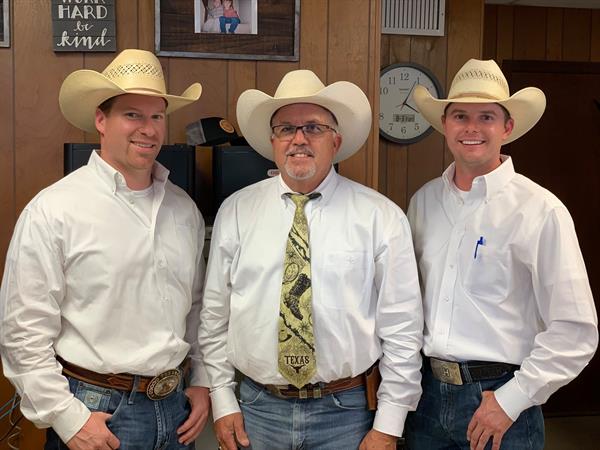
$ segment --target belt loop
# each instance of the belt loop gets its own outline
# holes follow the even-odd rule
[[[140,376],[135,374],[133,382],[133,385],[128,397],[128,405],[133,405],[134,403],[135,396],[137,392],[140,381]]]
[[[473,381],[469,368],[469,364],[465,360],[465,362],[459,362],[461,375],[463,378],[463,382],[466,383],[472,383]]]

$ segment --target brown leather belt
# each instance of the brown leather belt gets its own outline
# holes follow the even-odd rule
[[[57,355],[56,358],[63,368],[63,374],[87,383],[106,388],[124,391],[132,391],[134,387],[135,375],[127,373],[113,374],[104,374],[95,372],[81,367],[67,361]],[[187,369],[187,361],[182,364],[183,367],[166,371],[154,377],[142,376],[138,376],[138,383],[136,388],[136,392],[145,392],[152,400],[159,400],[166,397],[172,393],[176,388]]]
[[[302,399],[313,398],[320,398],[327,395],[361,386],[365,384],[365,378],[363,373],[354,377],[350,377],[337,380],[327,383],[322,383],[308,384],[299,389],[292,385],[263,385],[252,380],[256,384],[264,388],[272,394],[280,398],[298,398]]]

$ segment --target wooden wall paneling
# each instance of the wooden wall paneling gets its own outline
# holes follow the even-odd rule
[[[327,80],[326,84],[339,80],[348,80],[358,85],[364,92],[368,92],[368,78],[369,24],[370,20],[369,9],[369,2],[362,0],[329,0],[329,30]],[[362,147],[357,153],[347,160],[340,163],[340,171],[343,175],[360,183],[367,184],[367,174],[370,170],[367,159],[367,151],[371,151],[368,144]]]
[[[153,51],[155,50],[155,4],[154,0],[137,0],[138,6],[138,11],[137,15],[138,19],[138,48]]]
[[[15,211],[15,180],[14,176],[15,164],[14,125],[13,118],[14,106],[13,99],[14,73],[13,61],[14,53],[12,48],[2,48],[0,52],[0,98],[2,98],[0,105],[0,209],[3,218],[0,222],[0,272],[4,270],[4,260],[16,218]]]
[[[256,88],[270,95],[274,95],[276,89],[284,75],[289,72],[299,68],[299,62],[262,61],[257,62],[256,81]]]
[[[386,164],[386,174],[385,178],[386,182],[384,191],[385,195],[405,210],[407,203],[408,153],[408,146],[399,144],[380,138],[380,144],[385,143],[387,157]],[[389,47],[388,62],[391,64],[410,61],[411,37],[404,35],[389,35]]]
[[[385,195],[387,195],[387,178],[388,156],[388,148],[387,141],[378,136],[379,141],[378,152],[378,167],[379,173],[377,189]],[[379,70],[380,70],[390,64],[390,35],[386,34],[381,35],[380,63]],[[378,133],[379,115],[377,119],[374,123],[374,128],[377,127],[377,131]],[[379,85],[377,95],[379,96]]]
[[[328,8],[329,0],[304,0],[301,2],[300,23],[300,55],[299,68],[312,70],[325,84],[327,79],[328,25]]]
[[[406,206],[415,192],[428,181],[439,176],[444,169],[444,138],[440,133],[434,131],[423,140],[409,146],[407,153],[407,173]],[[413,36],[411,44],[411,61],[429,68],[443,84],[446,77],[447,55],[447,37],[435,37]],[[447,34],[450,35],[450,29]],[[445,97],[445,88],[443,93]]]
[[[563,24],[563,8],[546,8],[546,17],[547,21],[546,30],[546,45],[545,60],[551,60],[558,61],[562,60],[562,46]]]
[[[486,5],[484,9],[484,24],[483,31],[484,35],[483,42],[482,58],[485,60],[496,59],[497,36],[498,20],[498,9],[497,5]]]
[[[496,60],[499,65],[501,65],[504,59],[512,59],[513,55],[513,47],[514,11],[514,7],[510,6],[498,5],[498,18]]]
[[[530,6],[519,6],[515,8],[514,29],[514,40],[513,59],[536,60],[544,60],[546,52],[546,12],[547,8],[542,8]]]
[[[600,62],[600,10],[596,9],[592,11],[591,37],[590,61],[595,62]]]
[[[366,184],[377,190],[380,184],[379,179],[379,134],[378,130],[379,116],[379,68],[381,56],[381,0],[370,0],[369,27],[369,51],[368,74],[367,87],[366,94],[371,101],[372,109],[372,127],[367,143],[367,177]]]
[[[449,6],[447,40],[447,66],[445,95],[456,73],[464,64],[468,60],[472,58],[481,58],[483,46],[484,4],[483,0],[456,0],[447,4]],[[444,158],[443,167],[447,167],[453,160],[452,156],[448,149],[444,147]],[[499,32],[497,44],[502,46],[500,42],[504,37],[500,36],[500,31],[504,28],[499,20],[497,28]],[[505,17],[507,12],[499,5],[498,14],[499,19]],[[512,19],[510,25],[512,38]],[[497,56],[502,52],[498,50]]]
[[[43,188],[54,182],[63,176],[63,142],[83,142],[83,132],[74,128],[63,119],[57,100],[60,87],[65,77],[74,70],[82,67],[82,58],[81,53],[56,54],[50,50],[51,24],[50,2],[13,2],[14,13],[13,42],[15,57],[15,110],[14,119],[15,123],[16,171],[16,208],[19,213],[27,202]],[[42,69],[44,76],[39,76]]]
[[[590,61],[590,45],[591,23],[591,10],[587,9],[564,8],[563,35],[563,50],[562,55],[564,61]]]
[[[227,88],[228,92],[227,105],[227,117],[235,127],[239,130],[236,115],[236,110],[237,100],[243,91],[256,87],[256,62],[252,61],[234,61],[232,60],[228,62],[227,79]]]

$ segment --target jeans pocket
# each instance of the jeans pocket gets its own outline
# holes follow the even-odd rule
[[[240,387],[240,398],[239,400],[240,404],[249,405],[256,403],[262,396],[263,392],[263,389],[258,387],[252,382],[247,380],[243,380]]]
[[[331,394],[332,400],[336,407],[346,410],[352,410],[367,409],[366,393],[364,387],[360,386],[355,388],[343,391],[337,393]]]
[[[77,381],[74,391],[74,396],[84,404],[90,411],[99,412],[107,412],[110,405],[112,390],[110,389],[97,386],[81,381]]]

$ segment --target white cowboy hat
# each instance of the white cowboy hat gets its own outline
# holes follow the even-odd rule
[[[339,81],[325,86],[311,70],[295,70],[286,74],[281,81],[273,97],[255,89],[247,90],[240,95],[237,104],[237,119],[241,132],[248,142],[256,151],[269,160],[274,159],[271,141],[272,131],[270,127],[270,121],[274,113],[280,108],[287,105],[298,103],[309,103],[318,105],[330,111],[335,117],[338,124],[337,129],[342,138],[342,142],[339,150],[332,161],[336,163],[348,158],[358,151],[368,137],[372,122],[371,109],[368,99],[361,89],[353,83],[345,81]]]
[[[197,100],[201,96],[202,88],[199,83],[194,83],[185,90],[181,96],[167,95],[165,81],[161,65],[157,57],[152,52],[136,49],[125,49],[100,73],[93,70],[78,70],[72,73],[64,80],[59,93],[59,104],[64,117],[73,125],[87,132],[95,132],[95,112],[97,107],[106,100],[112,97],[124,94],[137,94],[164,98],[168,104],[166,112],[168,114]]]
[[[441,118],[448,104],[453,103],[497,103],[507,109],[514,120],[514,128],[509,137],[505,140],[504,144],[514,141],[530,130],[540,119],[545,109],[546,103],[545,95],[540,89],[533,87],[527,87],[510,96],[508,84],[501,70],[494,60],[483,61],[475,59],[469,59],[454,77],[447,99],[436,99],[422,86],[418,85],[414,90],[413,97],[416,105],[425,118],[435,129],[444,135],[444,130]]]

